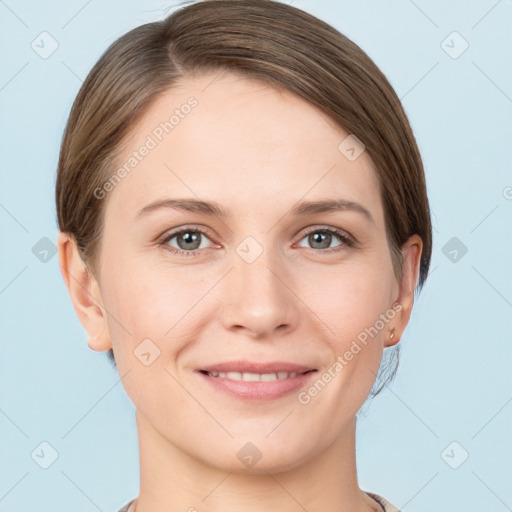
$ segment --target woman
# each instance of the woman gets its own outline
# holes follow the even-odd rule
[[[108,352],[136,409],[140,464],[140,493],[119,512],[218,511],[398,511],[381,495],[359,489],[355,460],[356,415],[385,372],[395,375],[383,362],[384,348],[396,346],[409,322],[415,293],[426,280],[431,256],[431,224],[422,162],[409,122],[389,82],[361,49],[328,24],[294,7],[268,0],[210,0],[183,7],[162,21],[143,25],[124,35],[107,50],[87,77],[73,105],[61,148],[56,188],[59,261],[70,296],[93,350]]]

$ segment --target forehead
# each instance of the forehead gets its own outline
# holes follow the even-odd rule
[[[109,193],[107,210],[133,217],[135,212],[150,202],[167,197],[194,197],[215,200],[236,213],[247,213],[264,205],[269,206],[278,203],[289,207],[301,199],[344,198],[362,203],[370,210],[377,221],[382,218],[378,179],[366,151],[353,161],[349,160],[338,147],[349,135],[327,115],[295,94],[231,72],[211,72],[181,80],[177,86],[161,95],[135,124],[117,156],[115,170],[124,168],[123,177]]]

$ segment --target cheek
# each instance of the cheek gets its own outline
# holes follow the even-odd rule
[[[311,303],[316,305],[318,315],[329,328],[327,340],[330,346],[333,364],[337,363],[335,368],[331,368],[337,382],[332,388],[333,392],[350,395],[357,401],[366,397],[372,386],[379,367],[383,349],[382,340],[386,337],[393,322],[395,313],[390,302],[393,280],[392,270],[374,263],[361,265],[345,272],[334,273],[328,281],[328,286],[324,287],[312,297]]]
[[[374,261],[362,261],[357,264],[330,268],[328,273],[322,269],[322,275],[309,276],[307,281],[303,281],[300,292],[304,300],[326,325],[330,334],[341,351],[344,347],[347,341],[355,338],[362,332],[374,325],[379,319],[392,305],[390,301],[393,281],[391,268]],[[380,330],[384,330],[379,321]]]
[[[208,301],[203,301],[218,276],[208,276],[203,272],[193,271],[190,266],[186,268],[171,267],[161,262],[155,263],[141,257],[126,261],[113,258],[111,264],[105,265],[106,277],[103,287],[104,304],[109,312],[109,326],[116,356],[124,354],[130,356],[134,349],[145,339],[150,339],[161,349],[162,355],[176,355],[188,339],[194,339],[195,332],[200,330],[205,315],[204,308]]]

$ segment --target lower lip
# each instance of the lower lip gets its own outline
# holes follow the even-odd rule
[[[305,374],[298,375],[292,378],[280,379],[273,381],[246,381],[227,379],[229,378],[215,377],[199,372],[200,376],[217,389],[237,398],[241,399],[261,401],[278,399],[302,388],[315,372],[313,371]]]

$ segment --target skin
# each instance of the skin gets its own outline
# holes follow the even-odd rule
[[[103,236],[96,275],[88,272],[68,234],[59,233],[58,244],[61,270],[79,319],[89,334],[89,348],[100,352],[113,348],[124,388],[135,405],[140,455],[140,489],[136,512],[180,510],[295,512],[301,510],[376,511],[381,507],[358,487],[355,453],[355,416],[372,388],[384,348],[397,343],[409,322],[423,241],[415,234],[403,247],[404,273],[399,283],[392,268],[377,177],[366,152],[351,162],[337,148],[348,134],[323,113],[295,95],[231,73],[191,76],[160,97],[136,124],[117,159],[121,166],[155,128],[193,95],[199,103],[107,196]],[[299,403],[296,392],[273,401],[253,404],[216,391],[195,372],[198,367],[229,360],[288,361],[315,367],[321,376],[361,333],[397,302],[402,308],[308,405]],[[186,197],[215,201],[232,212],[227,218],[164,208],[137,219],[138,210],[158,199]],[[298,200],[353,200],[369,210],[374,221],[353,210],[293,216],[289,212]],[[206,228],[197,257],[174,255],[170,250],[191,247],[177,237],[159,246],[158,237],[178,228]],[[357,247],[349,247],[334,235],[324,246],[307,236],[306,227],[337,227],[357,239]],[[137,346],[148,337],[160,349],[160,355],[147,367],[133,354]],[[250,264],[235,251],[247,236],[253,237],[264,251]],[[243,465],[236,454],[250,440],[263,456],[251,469]],[[390,328],[395,327],[395,337],[390,340]],[[339,250],[327,254],[324,247]]]

